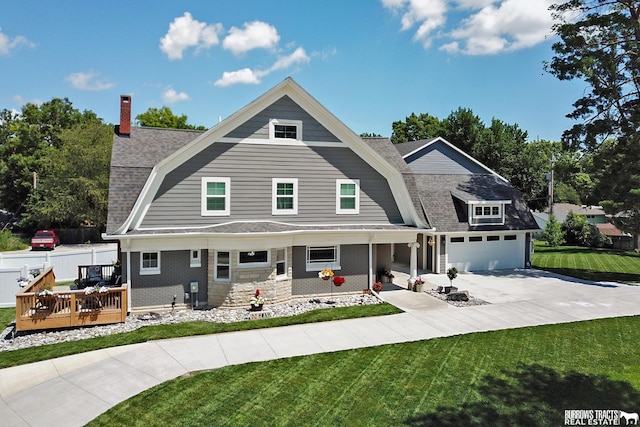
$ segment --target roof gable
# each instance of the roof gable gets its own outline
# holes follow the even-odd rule
[[[285,142],[292,145],[341,146],[349,149],[373,168],[388,181],[396,204],[406,224],[418,225],[423,228],[427,226],[422,217],[418,214],[401,172],[334,116],[289,77],[278,85],[209,130],[197,136],[190,142],[179,148],[154,166],[127,218],[118,229],[114,230],[114,234],[122,234],[139,226],[167,174],[193,158],[213,144],[229,139],[268,144],[273,142],[264,133],[265,118],[278,111],[286,111],[306,120],[305,127],[310,128],[303,131],[304,141],[291,140]],[[283,119],[298,120],[292,116]],[[257,122],[254,117],[261,116]]]
[[[474,158],[447,141],[444,138],[438,137],[432,139],[408,142],[408,143],[397,144],[396,147],[405,161],[415,173],[436,175],[441,174],[457,174],[461,175],[474,174],[492,174],[499,176],[498,174]]]

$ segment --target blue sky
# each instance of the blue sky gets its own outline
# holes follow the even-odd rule
[[[175,114],[187,114],[189,123],[209,127],[228,116],[290,76],[356,133],[371,132],[390,137],[392,123],[414,113],[427,113],[443,119],[459,107],[470,108],[488,125],[493,117],[508,123],[517,123],[531,138],[556,140],[574,123],[565,118],[573,102],[581,96],[585,87],[582,82],[561,82],[543,71],[543,61],[553,58],[549,0],[336,0],[314,1],[288,0],[128,1],[113,0],[108,2],[35,0],[5,3],[0,14],[0,109],[19,109],[27,102],[41,103],[55,97],[67,97],[79,110],[91,110],[110,124],[119,121],[119,94],[131,94],[133,116],[155,107],[169,106]]]

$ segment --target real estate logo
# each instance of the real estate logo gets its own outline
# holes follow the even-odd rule
[[[579,426],[591,426],[634,425],[638,425],[639,420],[639,416],[637,412],[627,412],[620,410],[578,409],[580,410],[565,410],[565,420],[564,425]]]

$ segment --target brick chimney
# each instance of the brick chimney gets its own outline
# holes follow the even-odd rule
[[[130,135],[131,121],[131,96],[127,95],[121,95],[120,100],[120,123],[116,131],[119,135],[126,136]]]

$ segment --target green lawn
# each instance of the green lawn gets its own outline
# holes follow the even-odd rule
[[[387,303],[369,305],[318,309],[295,316],[255,320],[234,323],[188,322],[165,325],[147,326],[131,332],[70,342],[66,342],[10,351],[0,352],[0,368],[8,367],[111,347],[162,339],[246,330],[343,319],[384,315],[399,313],[403,311]],[[0,309],[0,321],[3,329],[15,319],[15,308]]]
[[[640,254],[633,252],[626,252],[602,249],[595,249],[573,246],[564,246],[553,248],[537,243],[532,260],[532,265],[537,268],[573,277],[597,281],[640,282]]]
[[[122,403],[95,419],[90,426],[161,426],[171,420],[171,425],[262,426],[338,425],[353,426],[564,426],[564,411],[568,409],[619,409],[629,412],[640,411],[640,330],[637,316],[462,335],[452,337],[233,366],[183,377],[161,384]]]

